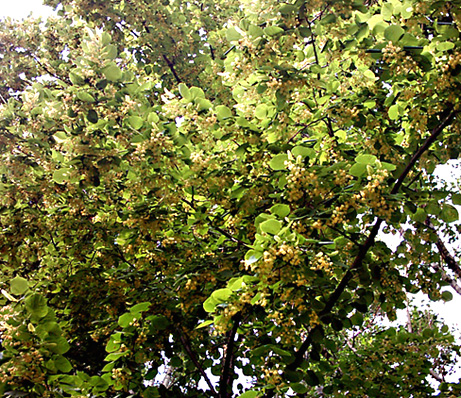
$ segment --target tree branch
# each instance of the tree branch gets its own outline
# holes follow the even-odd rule
[[[219,385],[219,398],[228,398],[232,396],[232,390],[234,370],[234,364],[235,356],[234,352],[235,336],[240,323],[241,318],[241,314],[237,314],[233,320],[233,325],[232,329],[228,334],[227,342],[225,352],[224,362],[222,368]],[[228,391],[230,386],[230,392]]]
[[[352,278],[355,270],[360,268],[369,249],[373,246],[383,220],[378,217],[375,222],[365,243],[361,245],[358,253],[354,260],[333,292],[329,297],[324,308],[319,314],[320,319],[325,315],[330,313],[334,306]],[[445,128],[455,116],[457,112],[451,107],[445,112],[445,116],[437,127],[433,129],[431,134],[425,141],[412,157],[405,168],[396,181],[390,193],[395,195],[399,190],[408,174],[413,168],[422,155],[436,140]],[[312,337],[315,331],[321,332],[323,327],[319,324],[310,330],[307,336],[299,348],[294,355],[294,361],[287,366],[285,370],[296,370],[303,361],[305,355],[312,342]],[[274,397],[274,390],[268,390],[264,397],[269,398]]]
[[[166,55],[162,54],[162,56],[165,61],[170,69],[170,70],[175,78],[177,82],[177,83],[181,83],[181,80],[177,74],[174,68],[174,63],[171,61],[169,59]]]
[[[189,341],[187,337],[183,331],[179,329],[177,329],[179,333],[180,340],[189,357],[192,361],[204,379],[210,390],[212,395],[216,397],[218,397],[218,395],[215,390],[208,376],[205,372],[203,368],[198,361],[192,349]]]

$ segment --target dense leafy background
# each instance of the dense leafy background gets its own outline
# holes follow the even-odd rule
[[[459,156],[461,139],[459,110],[461,1],[431,1],[248,1],[46,0],[46,4],[63,7],[59,16],[45,22],[0,20],[0,115],[0,232],[2,361],[0,372],[1,389],[36,397],[96,396],[115,397],[198,397],[349,396],[447,397],[459,394],[459,385],[444,382],[460,352],[450,330],[431,314],[410,309],[406,326],[386,327],[381,318],[395,319],[397,309],[408,308],[408,294],[422,292],[434,300],[450,300],[446,285],[460,292],[458,257],[446,249],[459,235],[457,204],[461,204],[458,182],[441,186],[432,176],[435,167]],[[394,251],[377,236],[382,228],[402,241]]]

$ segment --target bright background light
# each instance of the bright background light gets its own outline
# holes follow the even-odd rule
[[[45,18],[54,14],[54,8],[43,5],[41,0],[0,0],[0,17],[9,16],[16,19],[22,19],[28,17],[32,12],[32,16]]]

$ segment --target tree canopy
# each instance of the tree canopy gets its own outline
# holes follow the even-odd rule
[[[291,0],[286,2],[271,0],[44,0],[59,9],[59,16],[46,20],[0,20],[0,273],[1,392],[30,397],[346,397],[454,397],[461,393],[459,385],[446,379],[460,352],[452,331],[435,315],[410,307],[409,295],[422,292],[432,300],[450,300],[449,285],[460,294],[461,269],[451,244],[459,237],[459,182],[445,183],[434,178],[435,167],[459,157],[461,146],[460,90],[461,86],[461,1],[415,0]],[[384,319],[394,320],[398,309],[408,309],[408,323],[394,327]]]

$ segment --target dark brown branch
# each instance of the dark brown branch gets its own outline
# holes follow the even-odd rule
[[[214,50],[211,44],[209,45],[210,51],[210,55],[212,60],[215,60],[215,55]]]
[[[204,379],[210,390],[212,395],[216,397],[218,396],[208,376],[205,372],[203,368],[198,361],[192,349],[189,341],[187,337],[182,330],[177,329],[179,333],[180,339],[181,342],[189,357],[192,361],[197,369],[200,373]]]
[[[71,82],[69,78],[62,76],[64,77],[59,76],[48,68],[47,66],[40,62],[40,60],[36,57],[34,56],[33,58],[36,63],[48,74],[58,80],[64,81],[65,83],[70,84],[71,84]]]
[[[174,69],[174,64],[166,55],[162,54],[162,56],[164,60],[167,64],[170,70],[178,83],[181,83],[181,80],[177,74],[175,68]],[[150,34],[151,32],[146,22],[144,22],[143,26],[147,33]],[[131,30],[131,32],[135,37],[139,37],[141,35],[137,34],[134,30]],[[146,42],[146,46],[152,50],[155,50],[154,47],[147,43]]]
[[[449,284],[457,293],[461,295],[461,286],[458,285],[456,281],[446,274],[442,267],[438,264],[431,264],[431,265],[436,271],[440,271],[441,273],[441,279]]]
[[[170,69],[170,70],[175,78],[177,82],[177,83],[181,83],[181,80],[177,74],[174,68],[174,63],[171,61],[169,59],[166,55],[163,54],[162,56],[165,61]]]
[[[460,279],[461,277],[461,269],[459,265],[455,259],[449,252],[440,238],[436,241],[436,245],[442,258],[447,265],[449,269],[455,273]]]
[[[237,314],[233,319],[233,325],[232,330],[228,333],[226,346],[225,351],[225,355],[220,378],[219,387],[219,398],[228,398],[232,396],[232,390],[234,371],[234,366],[235,354],[234,352],[235,338],[241,319],[241,315]]]
[[[451,121],[455,116],[457,112],[453,110],[453,106],[444,113],[448,116],[444,117],[439,125],[433,130],[431,134],[424,143],[413,156],[396,182],[390,194],[396,194],[399,190],[405,179],[416,163],[420,158],[424,152],[428,150],[431,145],[435,142],[444,129]]]
[[[443,241],[437,236],[436,246],[443,260],[447,265],[450,270],[459,278],[461,278],[461,268],[456,260],[451,254],[446,247]],[[431,229],[434,234],[438,235],[433,226],[429,217],[426,217],[425,225]]]

